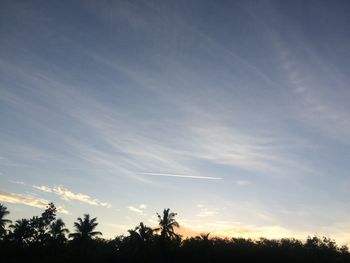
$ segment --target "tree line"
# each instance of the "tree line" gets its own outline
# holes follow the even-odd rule
[[[142,222],[133,229],[128,230],[128,234],[118,236],[113,239],[101,239],[102,233],[96,230],[98,225],[96,216],[92,219],[88,213],[77,219],[73,226],[74,232],[70,234],[62,219],[56,217],[57,209],[53,203],[49,203],[43,213],[39,216],[35,216],[29,219],[20,219],[12,222],[7,218],[10,212],[4,205],[0,204],[0,262],[131,262],[250,262],[296,262],[300,263],[307,262],[350,262],[350,255],[347,246],[338,246],[334,240],[324,237],[308,237],[305,242],[292,238],[286,238],[278,240],[274,240],[263,238],[256,240],[240,238],[226,238],[212,237],[208,234],[202,234],[198,236],[184,238],[177,234],[175,230],[180,227],[175,218],[177,214],[165,208],[161,214],[157,213],[158,221],[158,228],[148,227]]]

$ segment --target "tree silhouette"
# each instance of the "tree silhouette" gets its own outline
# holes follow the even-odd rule
[[[66,238],[67,230],[62,219],[55,220],[55,206],[51,203],[40,216],[35,216],[30,219],[23,219],[15,221],[9,228],[4,237],[0,239],[0,262],[34,262],[38,263],[45,262],[99,262],[103,263],[112,262],[144,263],[171,262],[220,262],[224,263],[235,262],[268,262],[275,263],[279,262],[300,263],[313,262],[318,263],[329,262],[350,263],[350,254],[347,246],[339,247],[333,239],[322,237],[309,237],[304,241],[288,238],[278,240],[274,239],[261,238],[257,240],[240,238],[231,238],[209,237],[209,234],[203,234],[193,237],[182,238],[175,233],[174,229],[180,226],[175,219],[176,213],[170,212],[170,209],[164,209],[163,214],[158,216],[159,222],[158,233],[141,223],[131,230],[127,236],[121,235],[109,240],[100,238],[92,239],[102,233],[94,230],[97,226],[96,218],[92,218],[86,213],[83,218],[78,218],[74,225],[75,233],[68,235],[74,239],[70,242]],[[8,213],[7,209],[1,205],[0,210],[3,228],[7,222],[5,218]]]
[[[150,241],[153,236],[153,232],[152,228],[148,227],[141,222],[140,223],[135,229],[139,236],[142,241],[146,242]]]
[[[66,238],[65,234],[69,232],[67,228],[65,228],[65,224],[62,219],[57,219],[57,220],[51,223],[49,232],[53,240],[58,241],[56,242],[63,243],[66,239]]]
[[[6,216],[10,214],[10,213],[7,209],[7,207],[1,204],[0,205],[0,237],[4,236],[6,233],[5,225],[8,223],[11,223],[11,220],[5,219]]]
[[[140,224],[133,229],[128,230],[129,236],[125,237],[122,242],[124,244],[119,247],[124,251],[123,254],[129,255],[120,261],[128,260],[128,262],[140,262],[146,258],[153,241],[153,230],[145,225],[141,222]]]
[[[46,243],[49,241],[50,237],[49,231],[50,229],[50,224],[55,220],[56,216],[56,210],[57,210],[54,204],[53,203],[49,203],[46,208],[44,212],[39,216],[34,216],[30,221],[31,226],[33,231],[33,241],[37,243]]]
[[[56,214],[57,210],[54,204],[52,202],[48,204],[45,210],[41,215],[41,219],[46,226],[47,226],[53,221],[56,219]]]
[[[174,231],[174,227],[180,228],[178,227],[180,227],[178,222],[175,220],[175,216],[178,214],[170,211],[169,207],[168,209],[163,209],[163,214],[162,216],[157,213],[158,218],[159,222],[159,228],[155,229],[156,231],[160,231],[162,238],[171,239],[180,237]]]
[[[96,222],[97,218],[94,218],[90,219],[90,215],[88,214],[84,214],[84,219],[80,218],[81,217],[77,218],[77,222],[74,222],[74,227],[76,231],[77,232],[69,234],[69,237],[78,240],[83,241],[81,242],[87,241],[98,235],[102,235],[102,233],[98,231],[93,230],[97,227],[98,223]]]
[[[10,234],[11,239],[12,239],[16,242],[22,245],[26,245],[30,243],[32,241],[33,237],[33,229],[29,220],[25,219],[19,219],[21,220],[16,220],[15,224],[10,225],[10,227],[12,230],[12,232]]]

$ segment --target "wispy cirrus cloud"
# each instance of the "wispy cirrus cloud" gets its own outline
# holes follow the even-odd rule
[[[96,167],[116,172],[149,183],[145,176],[137,176],[134,171],[165,171],[171,167],[175,171],[182,171],[183,174],[174,174],[178,177],[198,179],[218,180],[222,178],[213,176],[197,169],[199,168],[192,164],[199,160],[205,160],[211,162],[269,174],[280,170],[280,167],[291,166],[300,168],[292,158],[284,156],[283,151],[275,148],[276,143],[281,147],[290,148],[290,145],[296,145],[294,140],[288,141],[283,145],[278,141],[272,141],[273,135],[264,137],[253,134],[249,137],[244,130],[237,129],[233,124],[225,123],[222,119],[222,114],[209,112],[201,106],[201,101],[189,102],[179,97],[171,101],[169,94],[162,94],[161,86],[165,85],[162,79],[158,80],[154,92],[164,100],[178,109],[182,109],[178,114],[187,116],[173,121],[165,121],[163,126],[159,129],[157,123],[137,121],[131,118],[134,113],[128,113],[124,115],[116,113],[113,106],[94,99],[87,94],[78,96],[73,89],[66,89],[71,85],[55,78],[51,73],[41,73],[39,79],[30,79],[39,86],[43,86],[43,80],[49,86],[59,87],[59,91],[48,89],[43,90],[52,97],[59,96],[70,103],[56,102],[63,113],[77,120],[79,124],[85,127],[107,147],[94,147],[78,138],[74,138],[57,134],[53,131],[47,131],[62,141],[68,148],[72,149],[71,153]],[[229,105],[224,105],[223,111],[232,111]],[[79,97],[79,101],[71,101],[74,97]],[[28,108],[35,108],[35,105],[28,105]],[[301,143],[299,147],[306,147]]]
[[[350,109],[347,105],[344,99],[349,97],[348,84],[348,78],[342,72],[342,70],[329,63],[306,42],[302,40],[300,35],[295,35],[295,41],[301,47],[296,50],[276,35],[273,38],[274,45],[283,70],[286,76],[286,81],[291,88],[296,98],[295,110],[298,114],[299,119],[305,123],[326,133],[327,135],[347,143],[350,143],[349,131],[350,133],[350,122],[348,117],[350,113]]]
[[[96,206],[100,206],[110,208],[113,206],[107,202],[103,202],[97,199],[93,198],[92,198],[88,195],[80,193],[75,193],[61,185],[52,187],[43,185],[38,186],[33,184],[33,188],[44,192],[51,193],[55,194],[61,197],[63,200],[68,201],[78,201],[89,204],[90,205]]]
[[[132,206],[128,206],[127,208],[132,212],[134,212],[140,214],[144,214],[144,210],[148,207],[144,204],[140,204],[138,207]]]
[[[49,202],[48,200],[40,198],[35,197],[31,195],[27,195],[19,194],[14,193],[0,192],[0,201],[5,202],[17,204],[21,204],[43,209],[45,209]],[[57,212],[65,214],[69,214],[69,213],[66,209],[61,206],[57,206]]]
[[[133,212],[141,214],[144,212],[142,210],[137,208],[133,206],[128,206],[128,209]]]

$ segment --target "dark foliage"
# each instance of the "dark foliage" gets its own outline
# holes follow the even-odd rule
[[[98,237],[101,233],[95,230],[98,225],[97,218],[92,218],[86,213],[83,218],[78,218],[74,225],[75,232],[68,236],[72,239],[67,239],[68,232],[63,221],[56,218],[56,208],[51,202],[42,214],[31,219],[18,219],[14,224],[7,226],[10,222],[6,217],[9,213],[6,207],[0,204],[0,261],[9,263],[16,262],[139,262],[248,262],[282,262],[289,263],[296,262],[300,263],[327,262],[343,263],[350,262],[350,255],[346,246],[338,247],[333,240],[328,238],[310,237],[304,242],[294,239],[271,240],[263,238],[256,240],[237,238],[226,239],[214,237],[210,239],[209,234],[203,234],[199,236],[184,239],[175,232],[175,228],[181,227],[175,219],[176,213],[170,212],[170,209],[164,209],[163,214],[158,216],[160,228],[152,229],[141,223],[133,229],[129,230],[127,236],[119,236],[111,240],[102,239]]]

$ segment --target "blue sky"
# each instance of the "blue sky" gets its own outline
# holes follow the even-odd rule
[[[52,201],[59,207],[60,215],[70,228],[75,219],[85,213],[98,217],[99,228],[107,238],[123,233],[141,221],[153,227],[156,223],[155,214],[168,207],[177,212],[183,233],[210,232],[214,235],[254,237],[272,237],[293,236],[301,238],[316,234],[330,236],[345,244],[350,242],[349,162],[350,150],[350,105],[349,101],[350,51],[350,4],[345,1],[212,1],[92,1],[2,1],[0,9],[0,199],[11,210],[11,220],[40,214],[46,202]]]

